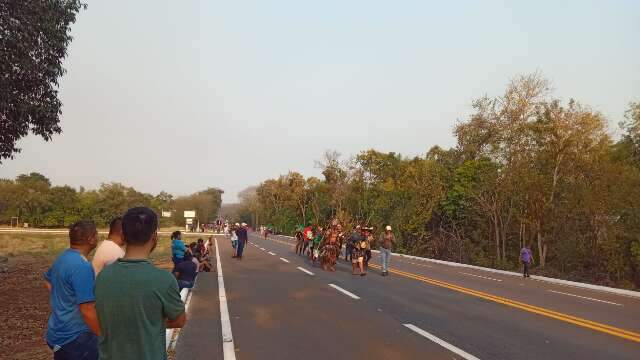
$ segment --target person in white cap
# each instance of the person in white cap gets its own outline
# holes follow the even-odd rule
[[[380,246],[380,252],[382,260],[382,276],[388,276],[389,260],[390,262],[391,252],[392,246],[395,246],[395,237],[392,231],[392,226],[387,225],[384,232],[380,236],[379,240]]]
[[[242,223],[242,226],[236,230],[236,234],[238,238],[238,244],[236,254],[236,259],[241,260],[243,255],[243,251],[248,240],[247,225],[246,223]]]

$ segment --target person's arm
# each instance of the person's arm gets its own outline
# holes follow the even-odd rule
[[[71,282],[76,298],[77,303],[83,319],[91,331],[96,335],[100,335],[100,331],[98,319],[95,307],[95,296],[94,292],[95,284],[95,274],[92,266],[89,262],[84,265],[79,267],[74,271],[71,277]]]
[[[83,319],[89,328],[95,335],[100,336],[100,330],[99,323],[95,306],[95,302],[89,302],[87,303],[83,303],[79,305],[79,309]]]
[[[51,284],[48,280],[45,280],[45,285],[49,293],[50,293],[52,289]]]
[[[160,297],[163,307],[163,314],[165,319],[165,324],[167,328],[182,328],[185,324],[187,319],[186,318],[185,307],[180,295],[180,293],[177,282],[175,280],[171,279],[165,292]]]
[[[187,318],[185,312],[183,312],[183,313],[173,320],[167,319],[166,322],[166,328],[170,329],[175,328],[183,328],[186,323]]]

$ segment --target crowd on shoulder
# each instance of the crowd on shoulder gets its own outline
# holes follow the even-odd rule
[[[298,227],[295,234],[296,240],[295,253],[301,256],[306,256],[315,266],[318,262],[325,271],[334,271],[338,259],[344,250],[345,261],[352,264],[352,274],[363,276],[367,274],[369,262],[372,256],[372,248],[378,246],[382,259],[382,275],[387,277],[388,273],[391,251],[392,247],[396,244],[395,237],[390,226],[386,226],[385,231],[380,234],[377,243],[373,235],[374,228],[359,225],[355,226],[350,234],[344,231],[342,225],[334,219],[328,229],[310,224],[305,227]]]
[[[208,271],[211,267],[208,259],[211,242],[198,241],[187,248],[180,238],[180,233],[172,235],[172,251],[174,262],[174,274],[157,268],[148,259],[158,243],[158,217],[150,208],[136,206],[111,222],[108,237],[98,246],[98,234],[95,223],[88,221],[78,221],[69,228],[69,247],[54,262],[44,275],[45,282],[50,294],[51,313],[47,323],[46,342],[51,349],[55,360],[167,359],[165,329],[183,327],[186,322],[185,308],[180,296],[180,288],[193,286],[197,270]],[[87,258],[98,247],[91,262]]]

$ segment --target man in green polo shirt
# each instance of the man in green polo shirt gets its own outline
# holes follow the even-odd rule
[[[100,360],[123,360],[166,359],[166,328],[182,328],[186,321],[184,305],[181,301],[177,282],[171,273],[157,268],[148,261],[149,254],[156,248],[158,219],[156,214],[151,209],[144,207],[128,209],[122,220],[124,242],[127,246],[125,256],[105,268],[96,279],[95,293],[96,297],[96,307],[100,324],[101,336],[99,340]]]

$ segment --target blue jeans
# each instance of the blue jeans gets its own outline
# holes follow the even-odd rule
[[[180,291],[185,288],[191,289],[194,285],[194,281],[178,280],[179,289]]]
[[[382,271],[384,272],[388,272],[389,263],[391,255],[391,253],[389,249],[386,249],[382,247],[380,249],[381,259],[382,257]]]
[[[54,352],[54,360],[98,360],[98,339],[96,335],[90,332],[80,334],[76,339],[66,344],[61,347],[61,348]],[[48,347],[53,348],[50,343]]]
[[[237,257],[242,257],[245,244],[245,241],[241,240],[238,241],[237,250]]]

